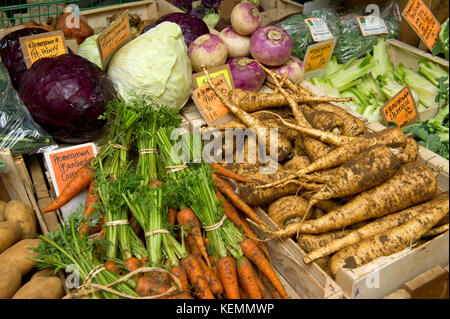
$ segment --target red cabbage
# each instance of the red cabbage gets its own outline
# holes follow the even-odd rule
[[[202,35],[209,33],[209,29],[205,22],[198,18],[192,15],[185,13],[172,13],[164,16],[159,19],[151,26],[144,28],[143,33],[147,32],[150,29],[158,24],[166,21],[171,22],[178,24],[181,28],[185,41],[187,47],[197,38]]]
[[[21,48],[19,38],[21,37],[33,35],[42,33],[49,32],[40,28],[23,28],[8,34],[1,39],[0,44],[0,55],[2,62],[8,70],[12,80],[14,87],[18,87],[21,78],[23,74],[27,69]]]
[[[186,13],[190,13],[192,9],[192,0],[175,0],[173,3],[173,5],[177,7]]]
[[[98,136],[106,122],[97,118],[105,112],[107,103],[115,97],[115,91],[112,84],[105,73],[93,63],[79,56],[71,54],[67,54],[52,58],[44,58],[36,61],[28,71],[24,74],[19,87],[19,94],[35,121],[57,140],[69,143],[80,143],[91,140]]]

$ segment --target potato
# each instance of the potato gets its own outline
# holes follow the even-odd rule
[[[46,268],[38,271],[31,277],[31,280],[38,277],[46,277],[55,276],[54,272],[53,274],[54,269],[50,268]]]
[[[287,171],[291,171],[295,172],[306,167],[311,163],[308,157],[306,156],[298,156],[287,162],[283,165],[283,169]]]
[[[14,244],[21,239],[22,234],[22,230],[19,225],[18,223],[11,221],[3,221],[5,222],[0,222],[0,253]]]
[[[305,213],[308,206],[308,202],[302,198],[294,195],[291,195],[280,198],[269,205],[268,214],[272,219],[276,223],[281,227],[284,227],[286,221],[292,218],[297,217],[303,217]]]
[[[0,200],[0,222],[2,222],[6,220],[6,219],[4,215],[4,210],[7,204],[7,202]]]
[[[52,276],[48,277],[37,277],[32,279],[20,288],[14,295],[11,299],[61,299],[64,295],[64,291],[62,283],[60,278],[56,276]]]
[[[10,299],[19,288],[21,284],[22,277],[20,272],[17,268],[0,264],[0,299]]]
[[[36,264],[36,261],[29,259],[37,257],[37,253],[28,248],[37,248],[40,242],[40,239],[25,239],[18,242],[9,248],[4,251],[0,254],[0,265],[12,266],[16,268],[20,271],[22,276],[26,275]]]
[[[37,230],[36,219],[34,211],[29,205],[27,205],[20,201],[16,200],[11,200],[7,205],[5,209],[5,216],[8,221],[13,221],[17,222],[20,226],[22,230],[22,239],[29,238],[33,237]]]

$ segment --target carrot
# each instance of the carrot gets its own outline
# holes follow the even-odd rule
[[[147,257],[145,257],[141,259],[140,262],[141,266],[147,266],[149,263],[149,258]]]
[[[235,258],[231,257],[227,256],[228,257],[223,257],[218,260],[218,266],[217,266],[219,277],[224,287],[225,292],[227,299],[240,299],[238,278],[237,274]]]
[[[216,295],[223,294],[223,286],[222,284],[214,272],[205,262],[202,258],[200,250],[197,245],[193,238],[190,235],[186,237],[186,244],[189,248],[190,254],[196,256],[200,264],[204,274],[206,277],[209,286],[212,292]]]
[[[282,299],[281,295],[278,292],[274,287],[268,278],[263,273],[258,270],[259,278],[260,278],[262,283],[264,284],[267,289],[271,294],[272,298],[270,299]]]
[[[276,231],[269,230],[268,228],[260,225],[254,225],[261,228],[276,237],[289,237],[294,235],[298,232],[316,234],[338,229],[355,224],[358,222],[380,217],[426,201],[434,197],[437,191],[437,181],[432,171],[425,164],[418,162],[402,165],[397,173],[385,182],[368,190],[362,192],[343,205],[323,216],[316,219],[306,221],[303,223],[292,223],[288,225],[283,229]]]
[[[257,236],[247,224],[243,222],[236,209],[228,200],[224,198],[222,194],[217,189],[216,194],[216,195],[218,199],[224,202],[223,206],[225,214],[230,221],[248,237],[251,238],[257,238]]]
[[[136,270],[141,267],[141,261],[134,257],[132,257],[124,261],[124,264],[127,269],[131,272]]]
[[[239,285],[239,292],[240,298],[238,299],[250,299],[245,292],[241,285]]]
[[[416,216],[412,219],[399,226],[378,234],[370,238],[365,239],[353,245],[347,247],[339,251],[331,257],[330,264],[330,273],[335,276],[340,268],[355,268],[370,262],[375,259],[382,256],[388,256],[409,247],[418,240],[447,214],[449,210],[449,194],[448,192],[443,195],[444,200],[439,206],[436,202],[431,209]]]
[[[215,299],[214,295],[211,291],[201,266],[197,258],[193,255],[189,255],[180,261],[182,265],[186,271],[190,282],[194,288],[196,296],[200,299]]]
[[[234,89],[228,92],[228,98],[231,103],[247,112],[255,112],[267,108],[287,106],[288,103],[285,97],[280,93],[265,93],[250,91],[242,89]],[[295,95],[294,98],[297,103],[313,103],[336,102],[344,102],[352,100],[352,98],[338,98],[332,97],[310,96],[301,96]]]
[[[155,272],[151,273],[146,273],[142,276],[138,278],[135,291],[142,297],[161,294],[165,293],[170,287],[170,285],[166,279],[168,278],[163,275],[162,277],[160,273]],[[164,296],[160,299],[167,299],[167,296]]]
[[[236,265],[239,282],[243,289],[246,293],[251,299],[262,299],[262,294],[258,285],[257,277],[252,265],[248,259],[244,256],[243,256],[236,260]]]
[[[218,175],[224,176],[240,182],[247,183],[255,183],[252,180],[241,176],[231,170],[227,169],[221,165],[213,162],[211,164],[210,162],[211,169],[215,171],[214,173]]]
[[[261,291],[262,299],[273,299],[272,293],[269,290],[264,284],[261,279],[259,275],[256,272],[255,274],[256,282],[258,286],[260,291]]]
[[[256,245],[254,242],[248,239],[244,239],[240,244],[244,254],[252,263],[266,275],[275,288],[284,299],[288,299],[289,298],[283,286],[279,280],[274,270],[270,264],[267,260],[262,252]]]
[[[118,263],[113,261],[105,261],[104,263],[104,267],[109,271],[115,274],[122,275],[123,273],[122,268],[121,270],[119,266],[118,268]]]
[[[91,182],[89,188],[88,195],[85,202],[83,216],[86,220],[81,222],[78,230],[82,239],[86,236],[90,229],[89,223],[92,219],[88,218],[95,212],[94,204],[95,205],[97,201],[96,191],[95,190],[94,182]]]
[[[177,293],[167,297],[169,298],[167,299],[194,299],[190,294],[186,292],[181,292],[183,293]]]
[[[178,265],[177,266],[173,266],[170,272],[179,279],[181,283],[181,287],[183,292],[188,293],[189,289],[189,285],[188,278],[186,271],[182,266]]]
[[[418,215],[430,211],[435,207],[444,207],[448,201],[448,193],[438,195],[432,199],[422,204],[410,207],[397,213],[388,215],[378,219],[364,226],[353,231],[348,232],[345,236],[340,237],[323,244],[303,257],[303,261],[307,264],[338,251],[343,248],[357,243],[362,240],[384,232],[401,225]]]
[[[195,241],[197,245],[201,252],[201,255],[204,257],[210,267],[208,255],[205,247],[202,235],[199,221],[197,217],[191,208],[184,208],[177,213],[177,220],[178,224],[186,227],[186,231]]]
[[[220,295],[224,293],[224,288],[220,280],[216,275],[212,269],[207,266],[205,262],[201,257],[202,256],[198,255],[197,258],[205,276],[207,280],[209,286],[211,290],[214,295]]]
[[[67,184],[63,189],[58,197],[49,205],[45,209],[42,214],[50,212],[60,208],[67,203],[78,194],[89,186],[94,177],[95,172],[91,167],[85,166],[79,170],[76,174]]]
[[[220,191],[216,191],[216,195],[218,199],[224,201],[224,210],[225,214],[230,221],[239,229],[243,232],[245,236],[254,240],[258,238],[256,234],[253,231],[245,220],[241,218],[235,207],[226,199],[223,196]],[[267,249],[262,242],[256,242],[258,246],[262,249],[267,256],[269,256]]]
[[[174,225],[175,225],[177,213],[177,210],[175,208],[169,207],[168,210],[168,214],[169,224],[173,226]]]
[[[234,190],[229,183],[213,174],[214,185],[219,189],[221,193],[228,197],[235,207],[240,210],[250,218],[259,224],[266,225],[247,204],[236,194]]]

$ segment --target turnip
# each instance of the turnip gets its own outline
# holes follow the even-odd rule
[[[250,52],[250,36],[243,36],[235,32],[232,27],[228,27],[219,32],[219,36],[225,43],[227,47],[228,51],[228,58],[233,58],[244,57],[249,56]]]
[[[266,76],[265,72],[257,63],[250,59],[246,57],[230,59],[227,63],[229,64],[232,75],[235,88],[243,89],[253,91],[257,91],[261,87],[265,80]]]
[[[225,43],[219,36],[212,34],[206,34],[201,36],[194,40],[189,47],[188,51],[188,55],[191,61],[192,67],[195,72],[200,72],[203,65],[207,68],[218,66],[225,64],[228,55],[228,51],[227,47]]]
[[[276,26],[266,26],[258,29],[252,35],[250,42],[250,52],[253,58],[254,58],[263,64],[270,66],[280,66],[286,63],[290,58],[292,50],[292,39],[286,31]]]
[[[233,30],[241,35],[250,35],[261,26],[261,18],[260,13],[257,7],[252,3],[248,2],[244,2],[236,5],[233,9],[230,17],[231,23]]]
[[[304,76],[304,66],[302,60],[294,56],[291,56],[286,63],[280,66],[272,68],[271,67],[272,71],[276,72],[282,76],[285,76],[287,72],[288,73],[287,78],[293,82],[298,83],[302,81]],[[275,83],[271,76],[270,75],[266,78],[270,83],[275,84]]]

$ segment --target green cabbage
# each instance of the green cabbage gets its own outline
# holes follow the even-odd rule
[[[97,39],[99,35],[100,34],[97,34],[86,38],[84,42],[80,44],[77,54],[95,64],[102,69],[102,65],[98,48],[97,43]]]
[[[187,49],[180,26],[171,22],[163,22],[122,47],[113,57],[109,65],[108,74],[118,93],[128,103],[135,95],[144,97],[149,96],[157,97],[160,104],[167,105],[178,110],[182,108],[188,100],[191,92],[192,80],[191,76],[192,72],[191,65],[187,53]]]

